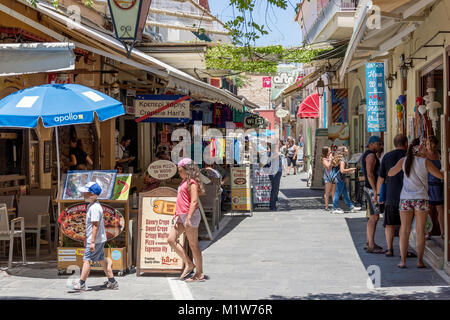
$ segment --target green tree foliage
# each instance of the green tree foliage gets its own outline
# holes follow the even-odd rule
[[[242,46],[235,46],[228,44],[218,44],[217,46],[209,48],[206,57],[206,65],[208,69],[213,69],[228,70],[235,73],[249,72],[252,73],[261,73],[265,74],[276,73],[278,64],[281,63],[308,63],[318,56],[333,49],[309,49],[305,47],[299,48],[288,48],[278,45],[260,47]]]

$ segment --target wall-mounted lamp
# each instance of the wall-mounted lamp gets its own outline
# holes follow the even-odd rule
[[[393,82],[394,78],[397,79],[397,72],[393,73],[395,74],[389,74],[389,76],[385,79],[388,87],[390,89],[392,89],[393,85]]]
[[[317,82],[316,86],[317,94],[318,92],[319,97],[322,97],[324,93],[325,85],[322,79],[323,78],[319,78],[319,80]]]

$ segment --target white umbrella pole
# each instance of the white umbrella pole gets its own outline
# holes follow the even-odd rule
[[[58,131],[58,127],[55,127],[55,134],[56,144],[57,168],[57,193],[59,196],[60,186],[60,159],[59,144]],[[57,217],[59,217],[60,213],[60,203],[58,200],[58,210]],[[57,244],[59,240],[55,233],[55,241]],[[56,225],[58,228],[58,220],[57,218]]]

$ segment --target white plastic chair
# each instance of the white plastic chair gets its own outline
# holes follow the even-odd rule
[[[25,222],[23,217],[16,218],[11,220],[11,225],[9,225],[8,213],[6,205],[0,202],[0,241],[9,241],[9,253],[8,268],[11,269],[12,267],[13,252],[14,244],[14,237],[20,237],[21,239],[23,264],[26,264],[25,238]],[[15,225],[20,222],[20,230],[15,230]]]

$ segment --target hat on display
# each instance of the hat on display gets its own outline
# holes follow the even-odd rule
[[[84,193],[90,192],[96,195],[100,195],[102,193],[102,189],[98,183],[94,182],[90,182],[83,186],[78,188],[78,191]]]

